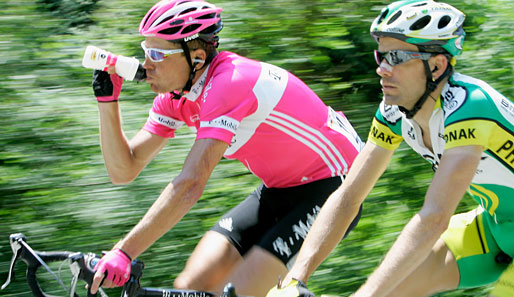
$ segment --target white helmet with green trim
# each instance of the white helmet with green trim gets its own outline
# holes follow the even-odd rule
[[[452,6],[447,4],[428,0],[408,0],[394,2],[383,9],[380,14],[374,21],[370,28],[370,32],[377,42],[379,37],[392,37],[418,46],[420,51],[433,52],[447,52],[453,56],[459,55],[462,51],[462,45],[465,37],[465,33],[462,27],[465,17],[463,13]]]

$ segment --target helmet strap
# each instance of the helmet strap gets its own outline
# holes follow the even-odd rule
[[[186,42],[182,40],[181,42],[181,46],[183,50],[186,57],[186,62],[187,60],[189,67],[190,65],[190,71],[189,78],[186,84],[180,93],[181,96],[185,94],[189,93],[190,90],[192,86],[192,82],[196,73],[196,71],[195,67],[197,63],[195,62],[193,65],[189,49],[189,47],[188,47]]]
[[[425,91],[416,103],[413,108],[409,110],[404,107],[399,106],[399,110],[405,114],[408,119],[413,118],[416,114],[422,107],[426,100],[432,92],[436,89],[439,84],[445,77],[449,76],[452,70],[452,66],[449,62],[446,69],[442,75],[438,79],[434,79],[427,60],[423,60],[424,67],[427,80],[426,81],[426,86]]]

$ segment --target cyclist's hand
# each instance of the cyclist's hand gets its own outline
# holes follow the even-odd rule
[[[94,92],[96,97],[99,102],[113,102],[118,101],[119,96],[122,88],[123,79],[114,72],[113,67],[115,66],[110,66],[108,69],[109,72],[98,70],[93,71],[93,79],[92,84]]]
[[[273,287],[268,293],[265,297],[316,297],[312,292],[308,290],[307,286],[303,282],[299,280],[293,279],[288,285],[282,288],[278,288],[278,286]]]
[[[115,249],[106,253],[100,260],[95,267],[96,272],[95,273],[91,287],[91,293],[96,293],[99,287],[101,286],[105,278],[110,281],[116,286],[121,286],[128,281],[130,275],[131,265],[131,260],[129,256],[124,252],[120,249]],[[108,286],[110,284],[105,284]]]

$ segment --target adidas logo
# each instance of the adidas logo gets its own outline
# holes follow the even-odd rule
[[[233,228],[232,223],[232,218],[225,218],[219,221],[219,226],[224,229],[230,232],[232,232]]]

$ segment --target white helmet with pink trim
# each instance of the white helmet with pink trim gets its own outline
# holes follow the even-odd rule
[[[158,37],[166,40],[179,42],[183,41],[185,42],[199,38],[209,43],[217,44],[218,37],[216,35],[223,27],[220,15],[222,9],[212,4],[202,0],[161,0],[152,7],[141,21],[139,29],[140,34],[146,37]]]

